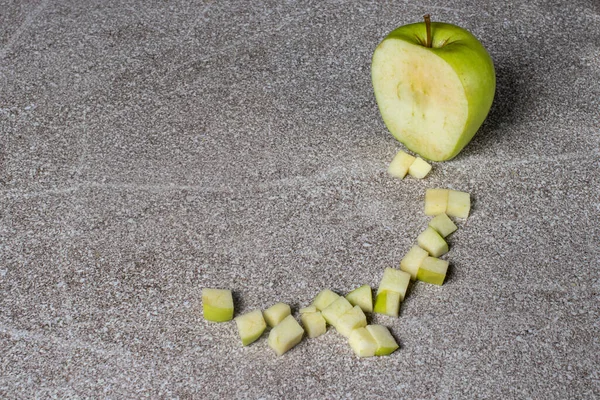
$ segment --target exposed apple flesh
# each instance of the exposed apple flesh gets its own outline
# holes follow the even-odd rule
[[[284,303],[278,303],[266,309],[263,313],[264,318],[267,324],[271,327],[273,327],[280,323],[284,318],[291,314],[291,309],[289,305]]]
[[[203,288],[202,293],[203,315],[206,320],[217,322],[222,322],[229,321],[233,318],[234,308],[232,294],[230,290],[222,289]]]
[[[375,301],[374,308],[374,312],[380,314],[386,315],[394,317],[398,317],[399,312],[400,300],[401,294],[390,290],[386,290],[377,294]]]
[[[427,257],[422,263],[417,274],[417,279],[421,281],[431,283],[437,285],[442,285],[445,279],[447,273],[448,265],[449,265],[448,261],[443,260],[433,257]]]
[[[322,315],[329,324],[335,327],[339,318],[346,312],[352,309],[352,306],[349,302],[345,297],[338,296],[338,298],[327,307],[321,311]]]
[[[436,188],[437,189],[427,189],[425,195],[424,209],[424,213],[429,216],[434,216],[446,212],[448,202],[449,190]]]
[[[367,322],[365,314],[359,306],[354,306],[352,309],[346,312],[341,316],[338,319],[335,326],[336,330],[345,337],[349,338],[352,331],[357,328],[366,326]]]
[[[400,301],[403,301],[411,278],[410,274],[404,271],[397,269],[387,267],[389,268],[385,268],[383,275],[378,288],[377,295],[385,291],[392,291],[400,294]]]
[[[300,342],[304,333],[304,330],[291,314],[289,315],[269,332],[268,345],[275,351],[277,355],[282,355]]]
[[[242,341],[243,346],[249,345],[258,339],[262,334],[266,328],[266,323],[260,310],[256,310],[236,317],[235,320],[238,330],[239,335]]]
[[[417,238],[418,245],[429,253],[431,256],[438,257],[448,252],[449,248],[447,243],[437,231],[432,228],[433,227],[428,226]]]
[[[417,273],[422,262],[429,254],[428,252],[417,245],[413,245],[400,263],[400,269],[410,274],[411,276],[411,280],[415,280],[417,276]]]
[[[436,216],[430,220],[428,225],[440,234],[444,238],[455,231],[456,231],[457,227],[451,219],[445,213],[441,213]]]
[[[349,338],[349,344],[355,354],[359,357],[373,357],[375,354],[378,347],[376,342],[372,335],[365,327],[361,327],[352,331]]]
[[[453,190],[450,190],[448,194],[448,201],[446,210],[446,214],[456,217],[461,218],[467,218],[469,214],[470,210],[470,193]]]
[[[471,33],[454,25],[443,23],[431,23],[429,31],[431,38],[428,44],[427,24],[422,22],[402,26],[391,32],[378,46],[373,55],[371,72],[375,96],[384,122],[392,135],[409,149],[429,160],[442,161],[454,158],[472,138],[487,116],[493,100],[495,89],[495,73],[493,63],[487,51]]]
[[[375,352],[375,356],[385,356],[390,354],[400,347],[399,346],[394,338],[389,331],[388,328],[382,325],[367,325],[366,328],[369,332],[375,341],[377,345]]]
[[[346,295],[346,299],[354,306],[358,305],[364,312],[373,312],[373,304],[372,291],[370,285],[363,285],[356,289],[355,289]]]
[[[328,307],[332,303],[340,296],[336,293],[329,289],[324,289],[317,295],[313,301],[312,305],[316,307],[320,311],[321,311]]]
[[[309,338],[313,338],[317,337],[326,332],[326,321],[318,310],[314,312],[305,312],[301,314],[300,318],[306,332]]]
[[[423,179],[431,170],[432,166],[420,157],[417,157],[414,162],[410,166],[408,172],[412,177],[419,179]]]
[[[318,310],[315,306],[311,305],[300,309],[299,312],[301,314],[314,312],[318,312]]]

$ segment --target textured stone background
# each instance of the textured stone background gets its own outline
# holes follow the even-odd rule
[[[0,393],[1,398],[384,398],[600,398],[600,331],[600,3],[594,0],[432,1],[261,1],[245,2],[5,0],[0,2]],[[393,180],[384,169],[401,145],[387,132],[379,116],[370,85],[370,57],[377,43],[395,26],[420,20],[429,11],[434,20],[452,22],[473,31],[489,50],[497,67],[498,89],[492,112],[473,142],[453,161],[436,165],[427,180]],[[276,357],[263,340],[242,349],[233,323],[211,324],[202,319],[200,297],[202,286],[234,289],[239,313],[280,301],[304,307],[323,287],[345,292],[365,283],[376,286],[385,267],[396,266],[428,221],[421,208],[426,187],[450,187],[472,193],[472,215],[450,239],[451,274],[442,288],[416,283],[396,319],[376,315],[372,320],[389,326],[402,346],[392,357],[358,360],[340,336],[332,331],[317,339],[305,341],[284,356]]]

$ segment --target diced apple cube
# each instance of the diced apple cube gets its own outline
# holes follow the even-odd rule
[[[445,213],[441,213],[436,216],[429,221],[429,226],[435,230],[444,238],[455,231],[456,231],[457,227],[451,219]]]
[[[411,276],[411,280],[415,280],[416,278],[419,267],[424,259],[429,255],[428,252],[417,245],[413,245],[400,263],[400,269],[410,274]]]
[[[396,155],[390,164],[388,168],[388,173],[393,176],[402,179],[405,177],[412,163],[415,161],[415,157],[401,150],[396,154]]]
[[[339,296],[336,300],[323,310],[321,312],[326,321],[331,325],[335,327],[339,318],[346,312],[353,308],[352,306],[345,297]]]
[[[317,295],[313,301],[312,305],[314,305],[317,309],[317,310],[321,311],[328,307],[332,303],[340,296],[334,292],[329,289],[324,289]]]
[[[344,336],[348,338],[353,330],[357,328],[366,326],[367,324],[366,316],[365,315],[361,308],[357,305],[339,317],[335,327],[338,332]]]
[[[382,325],[367,325],[366,328],[369,332],[375,341],[377,345],[375,352],[375,356],[385,356],[390,354],[400,347],[399,346],[394,338],[391,334],[388,328]]]
[[[268,345],[275,351],[277,355],[282,355],[300,342],[304,333],[303,327],[298,323],[292,315],[289,315],[269,332]]]
[[[400,293],[388,290],[378,293],[375,300],[374,308],[374,312],[394,317],[398,317],[399,312],[400,298]]]
[[[470,194],[465,192],[451,190],[448,195],[448,202],[446,210],[446,214],[450,216],[461,218],[467,218],[469,214],[470,208]]]
[[[362,327],[352,331],[349,338],[349,344],[355,354],[359,357],[370,357],[374,356],[377,349],[377,344],[375,340],[367,329]]]
[[[417,157],[415,161],[411,164],[409,168],[408,173],[415,178],[419,179],[423,179],[431,170],[432,166],[421,158]]]
[[[210,321],[219,322],[230,321],[233,317],[234,307],[232,294],[230,290],[222,289],[203,288],[202,292],[203,314],[205,319]]]
[[[291,309],[289,305],[284,303],[278,303],[266,309],[263,313],[264,318],[267,324],[271,327],[273,327],[280,323],[284,318],[291,314]]]
[[[307,312],[303,313],[300,317],[305,330],[309,338],[313,338],[325,333],[326,331],[326,322],[322,315],[318,310],[314,312]]]
[[[241,315],[235,318],[236,323],[239,335],[242,341],[243,346],[249,345],[258,339],[262,334],[266,328],[266,323],[260,310],[257,310]]]
[[[314,312],[318,312],[318,309],[313,305],[312,305],[300,309],[299,312],[301,314]]]
[[[447,271],[449,265],[448,261],[443,260],[433,257],[427,257],[423,262],[420,267],[417,275],[417,279],[421,281],[431,283],[437,285],[442,285],[446,277]]]
[[[405,294],[411,278],[410,274],[404,271],[397,269],[389,267],[385,269],[377,292],[378,294],[384,291],[391,291],[396,292],[400,294],[400,302],[404,299]]]
[[[356,289],[355,289],[346,295],[346,299],[354,306],[358,305],[364,312],[372,312],[373,308],[373,300],[371,287],[368,285],[363,285]]]
[[[442,213],[446,212],[448,202],[449,190],[447,189],[426,189],[425,200],[424,212],[426,215],[433,216]]]
[[[432,228],[428,226],[417,238],[417,242],[419,246],[428,252],[431,256],[438,257],[448,252],[448,246],[445,240],[441,237],[439,233]]]

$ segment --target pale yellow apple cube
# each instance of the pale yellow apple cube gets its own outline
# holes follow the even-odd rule
[[[335,327],[338,332],[344,336],[348,338],[353,330],[360,327],[365,327],[367,324],[366,316],[362,310],[359,306],[354,306],[353,308],[345,313],[340,317],[339,317]]]
[[[346,295],[346,299],[354,306],[358,305],[364,312],[371,312],[373,309],[373,304],[372,291],[370,285],[363,285],[356,289],[355,289]]]
[[[424,213],[430,216],[438,215],[438,214],[446,212],[448,202],[449,190],[447,189],[427,189],[425,194],[425,198]]]
[[[300,315],[302,324],[309,338],[314,338],[320,336],[326,332],[326,322],[322,315],[318,310],[314,312],[306,312]]]
[[[414,161],[409,168],[408,173],[415,178],[419,179],[423,179],[431,170],[432,166],[420,157],[417,157]]]
[[[324,289],[317,295],[313,301],[312,305],[314,305],[317,309],[317,310],[321,311],[328,307],[332,303],[340,296],[336,293],[328,289]]]
[[[281,355],[288,351],[299,343],[302,339],[304,331],[300,324],[295,319],[292,315],[289,315],[269,332],[268,345],[275,351],[277,355]]]
[[[421,266],[417,275],[417,279],[426,282],[438,285],[442,285],[446,277],[447,271],[449,265],[448,261],[443,260],[433,257],[427,257],[423,262]]]
[[[291,309],[289,305],[284,303],[277,303],[264,311],[263,315],[266,322],[270,327],[273,327],[280,323],[284,318],[291,314]]]
[[[417,276],[418,269],[422,262],[429,254],[428,252],[417,245],[413,245],[400,263],[400,269],[410,274],[411,276],[411,280],[415,280]]]
[[[466,192],[451,190],[448,195],[448,201],[446,210],[446,214],[450,216],[461,218],[467,218],[469,214],[470,208],[470,194]]]
[[[395,292],[393,291],[387,290],[381,292],[377,294],[375,301],[374,308],[374,312],[394,317],[398,317],[399,311],[400,301],[400,293]]]
[[[222,322],[229,321],[233,318],[234,308],[232,293],[230,290],[220,289],[204,288],[202,292],[203,314],[205,319],[214,322]]]
[[[372,335],[365,327],[361,327],[352,331],[349,338],[349,344],[355,354],[359,357],[373,357],[378,347],[376,342]]]
[[[243,346],[249,345],[258,339],[262,334],[266,328],[266,323],[260,310],[256,310],[236,317],[235,320],[238,330],[239,335],[242,341]]]
[[[318,312],[318,310],[315,305],[311,305],[300,309],[299,312],[301,314],[314,312]]]
[[[323,310],[321,312],[326,321],[331,325],[335,327],[339,318],[346,312],[353,308],[352,306],[345,297],[339,296],[337,300],[336,300]]]
[[[392,291],[398,293],[400,296],[400,302],[404,299],[409,283],[411,279],[411,275],[404,271],[397,269],[388,267],[384,271],[377,293],[378,294],[384,291]]]
[[[429,226],[438,232],[444,238],[455,231],[456,231],[457,227],[451,219],[445,213],[441,213],[436,216],[429,222]]]
[[[428,226],[417,238],[418,245],[429,253],[431,256],[438,257],[448,252],[449,248],[447,242],[441,237],[439,233],[432,228]]]
[[[385,356],[390,354],[400,347],[399,346],[387,327],[380,325],[367,325],[366,328],[372,336],[377,344],[377,348],[375,352],[375,356]]]
[[[403,179],[409,171],[410,166],[415,161],[415,157],[412,156],[404,151],[400,150],[396,155],[390,164],[388,168],[388,173],[391,175],[400,179]]]

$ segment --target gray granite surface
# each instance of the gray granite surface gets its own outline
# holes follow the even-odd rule
[[[600,4],[597,0],[419,1],[120,1],[4,0],[0,2],[0,397],[4,399],[59,398],[301,399],[380,398],[435,399],[600,399]],[[470,29],[488,49],[496,64],[498,85],[492,112],[471,144],[455,160],[436,164],[426,180],[394,180],[385,169],[400,146],[387,131],[376,107],[370,81],[370,59],[376,44],[395,26],[420,20],[423,14]],[[472,215],[449,240],[451,271],[442,288],[418,282],[411,287],[398,319],[375,315],[370,320],[388,326],[402,347],[389,358],[358,359],[336,331],[303,343],[279,358],[267,347],[266,338],[242,349],[234,323],[207,323],[202,316],[200,296],[202,287],[227,287],[235,292],[237,313],[288,301],[297,311],[325,287],[344,293],[364,283],[376,287],[385,267],[396,266],[429,220],[422,211],[425,188],[448,187],[472,193]]]

